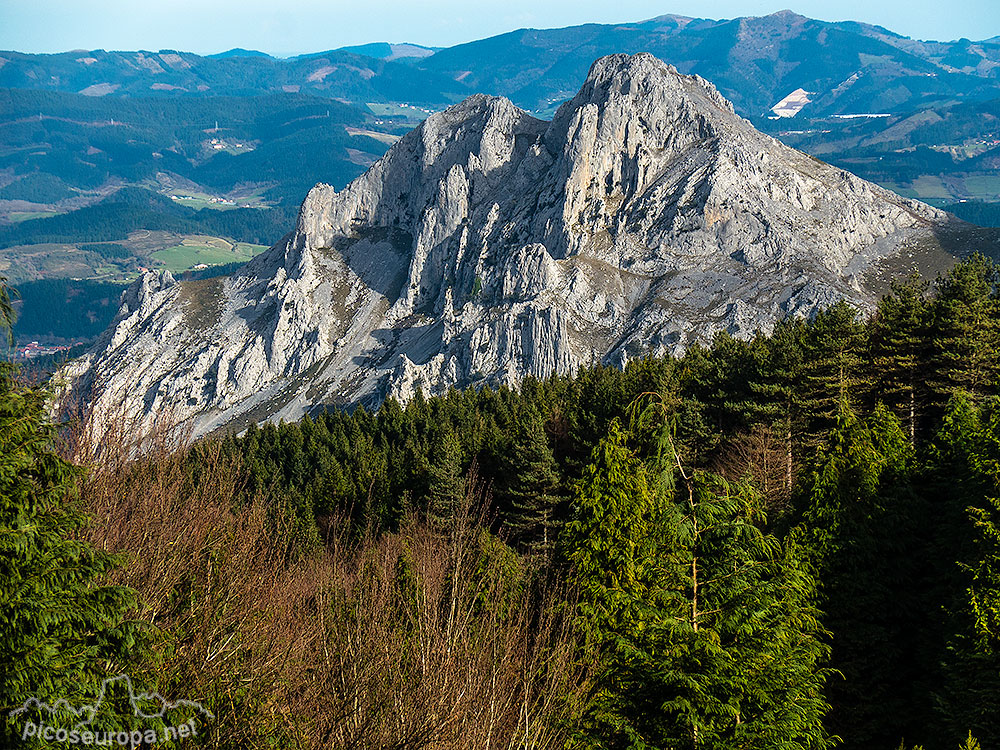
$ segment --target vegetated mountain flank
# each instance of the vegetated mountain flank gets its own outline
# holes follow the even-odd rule
[[[811,102],[801,112],[805,116],[912,111],[927,106],[953,103],[957,99],[994,99],[1000,91],[1000,45],[992,41],[918,42],[879,27],[855,22],[828,23],[784,11],[766,16],[713,20],[668,15],[641,22],[613,25],[590,24],[559,29],[524,29],[442,50],[418,64],[423,69],[453,76],[477,90],[507,96],[520,105],[540,112],[572,94],[593,59],[614,52],[648,52],[676,66],[683,73],[698,74],[712,81],[733,103],[737,112],[747,117],[764,118],[777,103],[797,89],[805,89]]]
[[[431,71],[419,70],[397,59],[421,55],[420,48],[402,45],[396,55],[371,55],[335,50],[287,59],[279,59],[264,55],[226,53],[206,57],[183,51],[73,51],[50,55],[39,55],[0,50],[0,87],[71,92],[97,97],[140,96],[241,96],[283,92],[298,92],[359,103],[397,101],[439,105],[452,103],[468,92],[467,87],[447,76]]]
[[[410,43],[395,44],[384,42],[375,42],[366,44],[350,46],[339,48],[337,52],[345,52],[368,56],[385,60],[412,59],[419,59],[431,56],[437,49]]]
[[[740,114],[787,143],[904,195],[941,205],[962,199],[999,200],[1000,189],[993,178],[998,140],[996,110],[1000,97],[1000,45],[996,41],[918,42],[874,26],[851,22],[829,23],[785,12],[762,17],[713,20],[667,16],[634,23],[518,31],[441,50],[380,42],[281,60],[242,48],[206,57],[180,51],[73,51],[50,56],[0,51],[0,125],[7,148],[0,157],[0,219],[26,213],[74,210],[115,184],[140,184],[172,193],[163,180],[193,182],[192,189],[211,194],[260,188],[268,201],[296,206],[318,180],[342,187],[380,157],[385,146],[429,114],[476,92],[502,96],[546,119],[579,88],[592,61],[605,54],[649,52],[679,69],[710,79]],[[794,92],[802,92],[794,117],[769,120],[774,106]],[[317,140],[326,147],[309,152]]]
[[[205,56],[211,59],[219,59],[242,58],[248,57],[253,58],[272,58],[270,54],[260,51],[236,47],[226,51]]]
[[[0,50],[0,87],[58,90],[98,96],[240,95],[293,90],[359,103],[392,101],[444,105],[474,92],[503,95],[530,111],[547,112],[575,93],[593,60],[606,54],[649,52],[683,71],[711,79],[744,117],[764,117],[782,98],[802,88],[811,100],[802,113],[807,116],[865,112],[904,112],[966,99],[983,100],[1000,97],[1000,43],[996,40],[942,42],[915,41],[882,28],[852,21],[829,23],[784,11],[765,16],[716,20],[667,15],[643,21],[610,25],[588,24],[557,29],[524,29],[440,50],[409,44],[372,43],[284,59],[238,49],[208,57],[172,50],[115,52],[101,50],[35,55]]]
[[[145,274],[125,293],[119,315],[92,350],[64,372],[77,398],[93,403],[98,419],[122,411],[144,421],[187,421],[196,434],[268,420],[291,419],[322,406],[366,402],[488,381],[514,383],[529,375],[541,377],[598,361],[613,363],[673,351],[723,330],[746,337],[788,314],[805,315],[842,297],[866,307],[878,274],[869,273],[880,259],[926,254],[950,219],[944,212],[898,196],[783,145],[753,129],[706,80],[681,74],[650,55],[613,55],[595,62],[583,87],[548,123],[534,118],[504,99],[478,95],[429,118],[342,192],[318,184],[303,203],[294,233],[229,278],[177,283],[168,273]]]
[[[64,209],[78,208],[81,201],[116,184],[153,185],[168,192],[164,181],[189,182],[213,192],[231,192],[246,184],[258,184],[270,201],[298,206],[319,176],[343,186],[384,153],[386,144],[369,136],[372,117],[352,106],[324,98],[291,93],[272,93],[261,96],[177,98],[150,97],[100,98],[51,91],[0,89],[0,125],[6,149],[0,156],[0,199],[62,205]],[[310,159],[302,157],[313,144],[323,144]],[[394,129],[394,123],[381,126],[387,131]]]

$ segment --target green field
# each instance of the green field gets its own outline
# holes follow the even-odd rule
[[[912,189],[916,192],[916,197],[923,199],[951,199],[955,197],[942,181],[941,178],[933,175],[922,175],[913,181],[911,184]]]
[[[61,214],[66,212],[51,210],[44,210],[42,211],[13,212],[8,215],[9,220],[13,223],[17,223],[32,219],[49,217]]]
[[[268,248],[262,245],[254,245],[246,243],[232,243],[219,238],[203,236],[193,236],[183,240],[180,244],[154,252],[151,256],[155,266],[165,268],[174,273],[190,269],[199,264],[220,265],[248,260]]]
[[[105,258],[81,249],[77,243],[41,243],[0,249],[0,275],[5,275],[15,284],[38,279],[52,279],[71,278],[126,282],[136,278],[140,267],[165,268],[175,272],[185,271],[201,263],[210,266],[244,262],[263,251],[267,246],[233,241],[210,235],[187,235],[161,231],[139,230],[120,243],[94,243],[90,244],[121,244],[135,255],[119,258]]]
[[[981,174],[979,175],[970,175],[964,179],[964,185],[969,196],[978,200],[993,201],[997,200],[1000,195],[1000,176],[996,175]]]
[[[989,202],[1000,200],[1000,176],[988,174],[971,174],[963,178],[944,180],[936,175],[922,175],[908,184],[901,184],[886,180],[879,183],[884,187],[904,197],[916,199],[938,205],[963,199],[979,200]]]
[[[431,108],[419,108],[402,104],[390,103],[367,103],[368,109],[374,114],[380,116],[403,116],[415,120],[424,120],[432,111],[425,111]]]
[[[197,210],[205,208],[224,211],[238,208],[238,205],[231,205],[221,204],[210,201],[207,197],[187,196],[180,196],[172,199],[175,203]]]
[[[19,246],[0,250],[0,274],[7,276],[12,284],[16,284],[43,278],[88,278],[94,276],[94,256],[81,252],[71,244],[53,243]]]
[[[891,180],[883,180],[878,183],[883,187],[903,197],[915,199],[919,197],[916,192],[916,191],[908,187],[905,187]]]

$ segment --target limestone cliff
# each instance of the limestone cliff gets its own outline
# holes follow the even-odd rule
[[[95,348],[64,371],[73,392],[93,404],[99,420],[121,411],[151,424],[157,420],[186,421],[197,434],[272,419],[294,419],[314,407],[381,400],[482,382],[515,383],[527,375],[543,376],[599,361],[621,364],[631,358],[674,351],[721,330],[747,336],[788,314],[806,314],[841,297],[865,307],[873,300],[863,276],[878,259],[894,255],[945,223],[947,214],[898,196],[792,149],[756,131],[703,79],[683,75],[649,55],[613,55],[596,61],[581,91],[547,123],[533,118],[504,99],[478,95],[429,118],[342,192],[320,184],[307,195],[293,233],[231,277],[178,283],[166,273],[145,275],[124,294],[121,311]]]

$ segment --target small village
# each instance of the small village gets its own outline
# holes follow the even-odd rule
[[[71,347],[66,345],[45,345],[41,344],[37,341],[31,341],[29,344],[21,346],[15,349],[15,359],[20,360],[31,360],[39,357],[56,354],[69,351]]]

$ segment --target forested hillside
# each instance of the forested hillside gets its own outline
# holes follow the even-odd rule
[[[251,249],[237,244],[271,246],[293,227],[297,208],[309,189],[321,181],[344,186],[384,153],[388,143],[370,137],[396,138],[365,129],[373,118],[369,112],[337,101],[288,92],[193,98],[101,98],[51,91],[3,89],[0,98],[0,271],[18,285],[42,280],[73,279],[83,300],[95,285],[133,281],[143,267],[166,267],[175,272],[202,265],[227,265],[251,257]],[[91,339],[111,321],[106,308],[65,306],[31,308],[38,296],[25,296],[26,313],[15,333],[21,339],[46,334],[62,340],[79,339],[80,327],[64,324],[75,315],[100,321],[85,338]],[[406,117],[386,117],[381,129],[391,132],[408,130]],[[238,258],[215,252],[229,244]],[[176,250],[184,244],[202,248],[205,252]]]
[[[841,304],[808,321],[787,320],[771,335],[744,342],[725,336],[678,359],[647,360],[524,385],[520,392],[485,389],[383,406],[377,414],[332,412],[298,424],[264,427],[224,441],[226,450],[244,459],[257,487],[280,487],[303,520],[349,511],[357,524],[391,532],[414,513],[434,525],[459,503],[470,467],[492,486],[493,527],[531,564],[567,571],[581,584],[589,634],[603,643],[606,666],[587,729],[612,747],[635,733],[659,748],[690,741],[695,725],[712,747],[784,722],[815,722],[812,745],[839,734],[848,747],[955,746],[971,730],[989,747],[1000,740],[1000,642],[998,558],[1000,417],[995,401],[1000,363],[1000,302],[997,269],[982,258],[973,258],[929,290],[916,280],[897,285],[868,322]],[[787,659],[782,673],[761,677],[750,664]],[[705,609],[706,636],[683,613]],[[774,713],[787,699],[803,714],[794,719]],[[703,555],[702,602],[692,564]],[[785,694],[793,672],[800,694]],[[671,706],[651,725],[648,712]],[[773,620],[779,610],[796,623]]]
[[[0,152],[0,169],[12,170],[15,179],[3,188],[2,199],[51,204],[114,184],[154,183],[163,176],[189,181],[225,193],[245,183],[273,190],[272,200],[298,204],[307,190],[320,180],[344,185],[384,152],[385,144],[361,134],[350,135],[345,127],[363,127],[371,118],[367,110],[297,92],[200,98],[100,98],[50,91],[0,89],[0,127],[5,145]],[[359,166],[345,149],[368,155]],[[300,159],[309,145],[310,159]]]
[[[68,214],[24,221],[11,226],[0,226],[0,249],[31,243],[56,243],[77,244],[80,250],[104,255],[105,259],[131,257],[130,252],[108,256],[107,245],[80,244],[125,240],[136,230],[161,231],[194,234],[219,234],[248,243],[272,245],[294,225],[295,208],[241,209],[222,211],[207,209],[194,210],[150,191],[139,188],[122,188],[98,203]]]
[[[510,389],[469,391],[346,412],[204,440],[178,453],[147,442],[145,459],[129,459],[123,432],[101,457],[76,440],[75,459],[93,466],[86,480],[48,457],[54,448],[36,396],[5,373],[2,416],[31,415],[4,436],[3,467],[35,466],[37,490],[2,470],[5,534],[26,534],[26,523],[53,524],[44,553],[60,559],[56,502],[73,485],[93,519],[84,537],[102,549],[129,551],[112,573],[100,557],[88,577],[128,585],[140,596],[137,605],[109,590],[100,624],[81,619],[68,631],[43,625],[33,638],[57,645],[128,622],[128,610],[154,626],[113,658],[152,684],[204,697],[218,718],[208,731],[218,747],[264,746],[265,740],[321,748],[329,737],[361,736],[361,746],[463,747],[468,738],[492,735],[500,747],[520,747],[526,730],[532,747],[822,747],[881,748],[992,748],[1000,741],[1000,438],[1000,272],[978,255],[930,287],[916,280],[897,284],[868,321],[843,304],[744,342],[725,336],[678,359],[638,360],[621,371],[603,366]],[[0,695],[4,708],[22,701],[31,681],[21,673]],[[25,640],[23,626],[6,619],[2,662]],[[201,670],[199,648],[231,660]],[[36,559],[15,541],[14,566]],[[81,697],[94,684],[74,671]],[[34,586],[54,585],[33,566]]]

